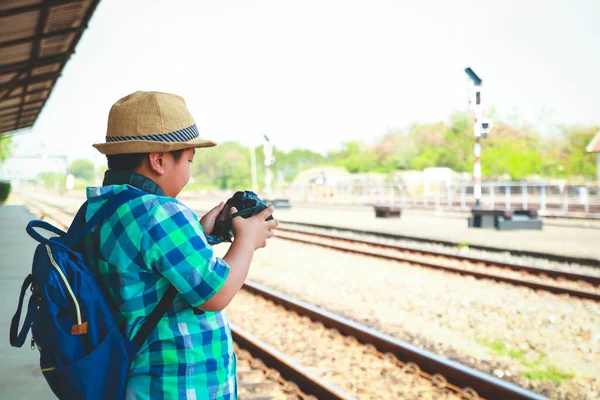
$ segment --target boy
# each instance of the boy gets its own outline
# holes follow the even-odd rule
[[[265,221],[273,212],[272,206],[249,219],[234,218],[232,222],[235,240],[223,259],[215,257],[204,236],[212,232],[216,218],[225,203],[219,204],[199,220],[194,213],[175,198],[187,183],[196,148],[216,146],[214,142],[199,138],[197,128],[182,98],[171,94],[155,92],[136,92],[117,101],[112,107],[109,114],[106,143],[93,145],[102,153],[107,155],[108,167],[102,187],[87,187],[88,208],[86,216],[88,220],[112,196],[133,186],[148,193],[124,204],[86,239],[86,254],[90,266],[100,278],[116,308],[116,319],[127,338],[132,338],[171,284],[179,292],[170,307],[137,354],[130,367],[125,399],[236,399],[235,360],[230,329],[224,309],[240,289],[246,277],[254,251],[264,246],[278,224],[277,220]]]

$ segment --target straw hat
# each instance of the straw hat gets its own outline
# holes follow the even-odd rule
[[[196,125],[182,97],[167,93],[138,91],[120,99],[112,107],[109,114],[106,139],[106,143],[92,145],[102,153],[107,155],[133,153],[166,152],[189,148],[208,147],[216,146],[215,142],[200,138]]]

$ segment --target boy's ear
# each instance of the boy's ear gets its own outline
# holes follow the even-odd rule
[[[164,153],[149,153],[148,158],[149,165],[152,170],[161,175],[165,173],[164,166]]]

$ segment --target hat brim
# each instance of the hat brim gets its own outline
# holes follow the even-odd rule
[[[162,142],[139,140],[134,140],[96,144],[92,145],[101,153],[107,155],[137,153],[167,152],[191,148],[196,148],[213,147],[217,145],[214,141],[198,138],[196,138],[185,142]]]

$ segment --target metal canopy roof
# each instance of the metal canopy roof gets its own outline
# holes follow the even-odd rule
[[[37,119],[66,63],[73,52],[97,5],[100,0],[0,0],[0,136],[6,132],[31,127]]]

